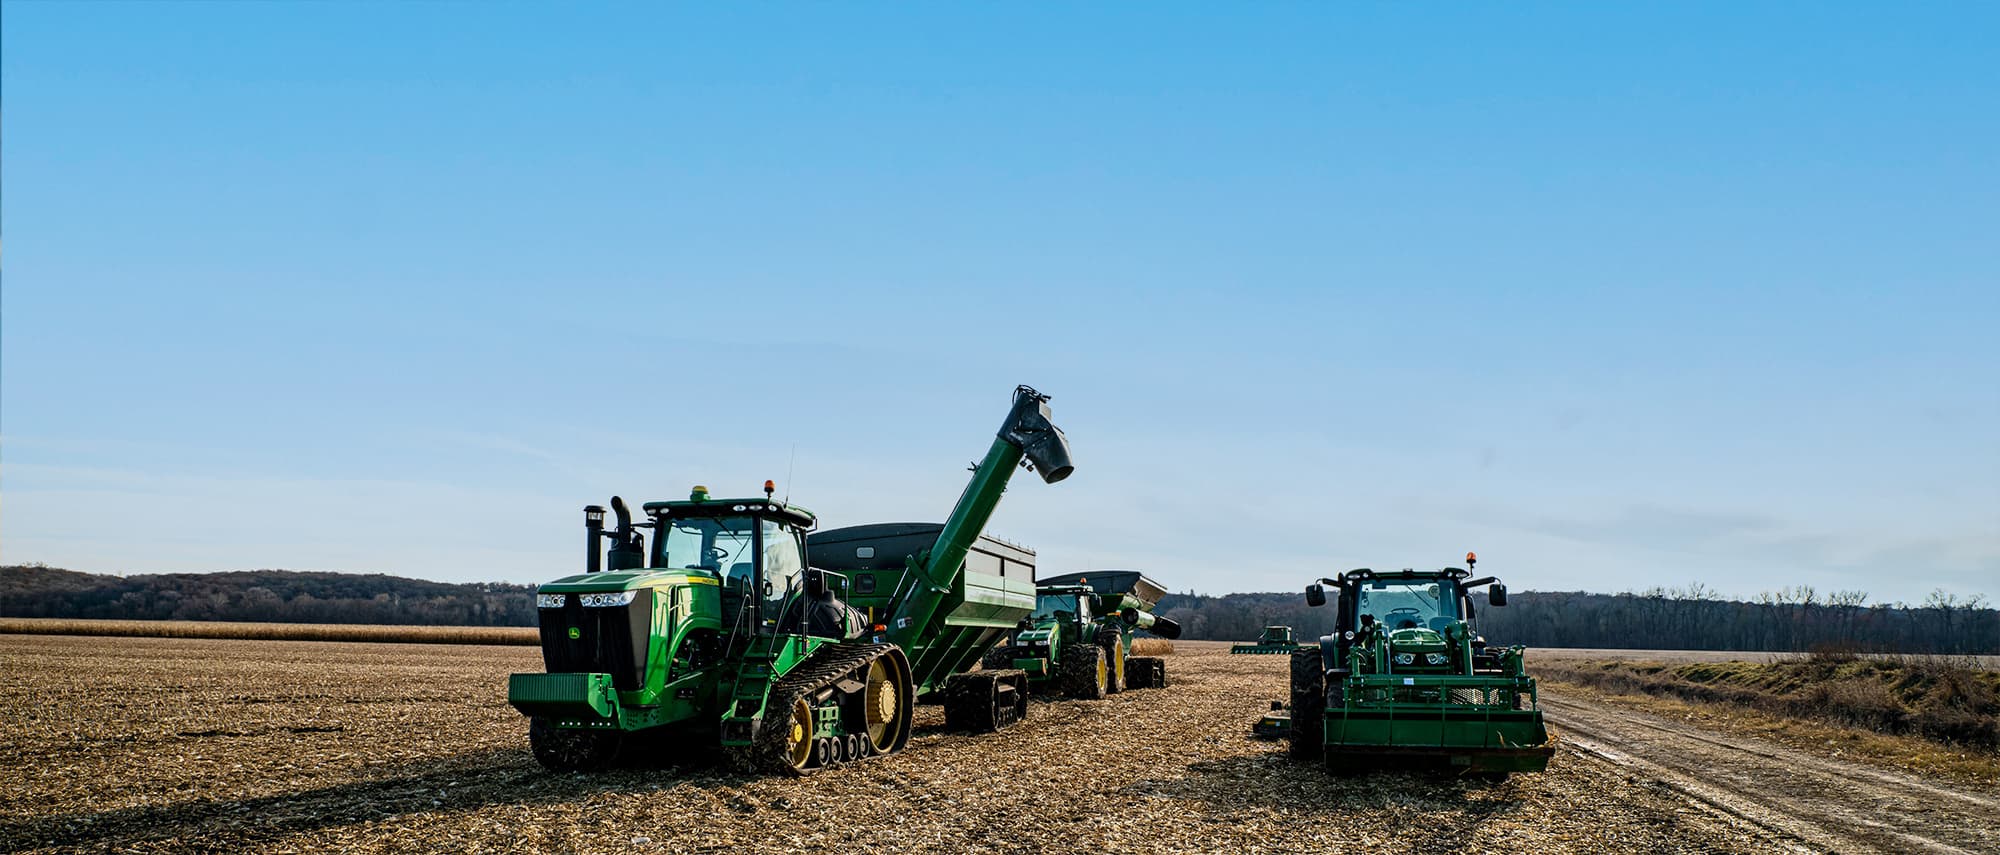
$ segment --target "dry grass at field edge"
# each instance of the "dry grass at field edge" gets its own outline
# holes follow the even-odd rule
[[[1766,738],[1797,748],[1848,760],[1864,762],[1991,787],[2000,784],[2000,751],[1988,746],[1956,744],[1909,734],[1880,732],[1842,720],[1842,715],[1799,714],[1790,703],[1769,704],[1719,693],[1680,691],[1664,676],[1674,668],[1661,663],[1609,662],[1566,662],[1558,664],[1543,663],[1529,669],[1548,688],[1733,734]],[[1626,676],[1625,666],[1638,666],[1652,676]],[[1821,696],[1824,692],[1805,689],[1806,697]],[[1764,667],[1751,663],[1740,663],[1751,668]]]

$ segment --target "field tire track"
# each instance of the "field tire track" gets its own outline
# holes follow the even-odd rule
[[[1805,851],[1974,853],[2000,851],[1999,799],[1894,772],[1825,758],[1761,740],[1733,737],[1640,712],[1585,704],[1543,692],[1542,706],[1566,744],[1580,753],[1660,783],[1690,798],[1796,840]]]

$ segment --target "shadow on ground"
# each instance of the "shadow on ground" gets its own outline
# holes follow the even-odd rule
[[[710,787],[729,787],[755,780],[750,776],[725,773],[714,766],[630,766],[594,774],[556,774],[540,768],[524,747],[473,753],[421,764],[393,777],[355,781],[302,791],[230,800],[212,800],[0,821],[0,853],[48,847],[126,848],[140,844],[198,840],[200,849],[247,851],[259,844],[289,835],[343,825],[388,820],[410,812],[469,812],[497,804],[578,803],[598,793],[644,789],[658,784],[663,778]]]
[[[1161,776],[1132,782],[1121,791],[1136,797],[1189,799],[1205,803],[1214,812],[1226,814],[1250,809],[1320,814],[1393,810],[1423,812],[1431,816],[1439,833],[1449,837],[1454,828],[1469,828],[1488,819],[1518,811],[1522,803],[1513,780],[1498,783],[1439,772],[1387,771],[1345,775],[1331,774],[1318,764],[1293,760],[1281,750],[1198,762],[1186,766],[1184,777]]]

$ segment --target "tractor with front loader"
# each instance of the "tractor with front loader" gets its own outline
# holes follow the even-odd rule
[[[996,640],[1035,608],[1032,554],[981,535],[1012,475],[1020,467],[1053,484],[1072,474],[1067,439],[1052,422],[1046,396],[1019,386],[1006,418],[945,523],[910,530],[835,530],[808,538],[818,519],[808,510],[774,498],[769,480],[761,498],[716,498],[697,486],[686,500],[647,502],[642,523],[615,497],[616,529],[605,530],[603,508],[586,507],[587,572],[544,584],[536,594],[545,673],[511,674],[507,700],[530,719],[529,740],[536,759],[552,770],[589,770],[611,765],[625,749],[653,745],[670,761],[715,748],[736,769],[806,775],[827,767],[901,751],[910,737],[913,703],[932,695],[959,699],[960,717],[996,726],[1019,719],[1026,709],[1026,675],[1018,670],[969,672]]]
[[[1038,584],[1036,610],[1019,624],[1018,630],[984,656],[983,670],[1017,670],[1026,674],[1029,686],[1077,699],[1097,699],[1128,689],[1164,688],[1167,682],[1164,658],[1130,655],[1132,643],[1140,630],[1168,640],[1181,636],[1178,623],[1150,611],[1166,593],[1166,589],[1137,570],[1099,570],[1045,578]]]
[[[1286,736],[1292,757],[1324,763],[1332,771],[1351,771],[1389,766],[1430,766],[1499,779],[1511,772],[1543,772],[1553,751],[1538,703],[1536,682],[1523,670],[1523,646],[1491,646],[1475,630],[1472,590],[1489,584],[1487,602],[1495,608],[1506,604],[1506,588],[1493,577],[1469,579],[1477,556],[1467,553],[1467,568],[1384,572],[1356,569],[1307,587],[1308,605],[1324,606],[1328,586],[1337,592],[1336,632],[1292,653],[1289,712],[1273,711],[1256,725],[1260,733]]]

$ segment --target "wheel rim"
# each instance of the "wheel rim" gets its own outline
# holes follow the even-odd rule
[[[1102,689],[1108,687],[1108,663],[1101,657],[1099,657],[1096,666],[1097,685]]]
[[[887,748],[899,710],[900,698],[894,672],[885,659],[877,659],[869,664],[866,681],[865,712],[867,735],[871,746],[879,750]]]
[[[790,732],[787,739],[788,759],[794,768],[804,768],[809,764],[813,751],[814,741],[811,737],[813,729],[812,711],[805,699],[800,698],[794,704],[791,717]]]

